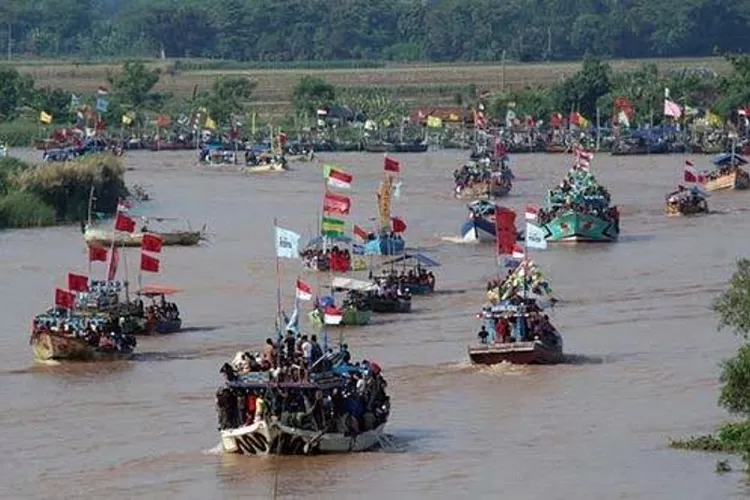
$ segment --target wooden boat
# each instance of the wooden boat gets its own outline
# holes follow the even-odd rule
[[[178,311],[176,304],[167,302],[165,297],[179,293],[181,290],[174,288],[150,285],[145,287],[136,293],[138,296],[145,297],[152,300],[152,306],[157,309],[156,313],[153,317],[148,314],[148,307],[145,311],[146,314],[144,328],[136,333],[144,335],[169,334],[179,332],[182,327],[182,320]]]
[[[409,295],[414,296],[414,295],[421,296],[432,294],[435,290],[435,277],[432,271],[425,271],[427,269],[441,266],[437,261],[421,253],[407,253],[387,262],[383,263],[384,275],[375,278],[375,282],[381,282],[387,285],[389,282],[396,283],[407,291]],[[396,267],[402,265],[401,274],[398,273]]]
[[[385,297],[372,293],[369,297],[369,303],[373,312],[382,314],[397,313],[411,313],[412,309],[411,304],[411,295],[404,295],[400,297]]]
[[[475,183],[470,186],[460,190],[457,188],[455,195],[457,199],[466,200],[488,199],[500,198],[508,195],[512,188],[512,183],[504,183],[493,181],[488,181],[484,182],[479,182]]]
[[[244,172],[249,173],[260,173],[277,172],[289,170],[285,160],[278,160],[267,163],[262,163],[255,165],[244,165],[242,168]]]
[[[121,349],[113,347],[96,347],[91,345],[83,339],[59,333],[43,331],[37,331],[32,336],[31,343],[35,359],[39,361],[90,361],[126,359],[133,357],[133,348]]]
[[[198,231],[148,231],[148,233],[158,235],[162,240],[162,244],[166,246],[194,246],[200,243],[205,238],[204,230]],[[88,246],[111,246],[113,243],[113,232],[107,230],[95,228],[87,228],[84,233],[84,238]],[[129,247],[140,247],[143,235],[147,233],[139,232],[129,233],[117,231],[114,234],[114,243],[116,246]]]
[[[667,201],[665,207],[665,213],[667,217],[682,216],[686,216],[709,213],[708,207],[705,199],[701,199],[693,203],[685,202],[681,200],[673,201]]]
[[[730,172],[722,175],[720,174],[715,178],[707,180],[704,186],[707,191],[733,190],[744,190],[750,188],[750,175],[738,167]]]
[[[353,307],[343,307],[343,318],[340,325],[345,326],[365,326],[369,324],[371,319],[372,314],[372,310],[359,310]],[[320,309],[315,309],[309,313],[309,317],[310,321],[314,327],[319,328],[323,327],[323,321]]]
[[[526,342],[517,342],[501,344],[475,345],[468,347],[469,356],[473,364],[490,365],[499,364],[503,362],[522,365],[543,365],[558,364],[564,361],[562,346],[550,346],[538,340]]]

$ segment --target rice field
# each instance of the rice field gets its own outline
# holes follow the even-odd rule
[[[171,60],[149,62],[149,66],[161,68],[164,73],[156,89],[180,96],[190,95],[195,87],[208,88],[217,77],[232,75],[246,75],[258,83],[254,99],[257,106],[278,110],[289,108],[292,90],[302,76],[309,75],[320,77],[337,86],[353,88],[371,87],[392,88],[401,92],[410,100],[418,104],[438,104],[451,103],[456,92],[470,85],[493,92],[521,88],[526,86],[549,85],[575,73],[581,66],[580,62],[507,63],[504,68],[499,64],[393,64],[380,68],[340,69],[233,69],[177,70]],[[105,64],[78,64],[62,61],[33,61],[14,64],[19,71],[32,75],[39,86],[59,87],[78,93],[93,93],[99,85],[106,85],[108,73],[116,72],[121,66],[113,62]],[[720,73],[727,71],[730,66],[721,58],[688,59],[616,60],[610,62],[614,70],[619,71],[636,68],[645,63],[656,63],[662,72],[687,68],[708,68]]]

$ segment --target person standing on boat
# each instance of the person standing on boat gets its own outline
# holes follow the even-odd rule
[[[307,370],[311,365],[312,355],[312,351],[313,347],[311,342],[308,339],[307,335],[303,335],[301,339],[302,341],[301,348],[304,366]]]
[[[487,344],[488,342],[489,333],[487,330],[485,325],[482,325],[480,330],[477,335],[479,339],[481,344]]]

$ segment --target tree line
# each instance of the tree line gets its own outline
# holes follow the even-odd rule
[[[423,60],[436,61],[495,61],[503,56],[523,61],[575,59],[587,53],[616,58],[706,56],[717,50],[738,52],[750,49],[750,38],[744,35],[750,26],[750,0],[662,0],[626,0],[615,2],[583,0],[350,0],[343,2],[323,0],[137,0],[4,0],[0,6],[0,52],[45,57],[78,57],[83,58],[164,56],[172,58],[196,57],[246,61]]]

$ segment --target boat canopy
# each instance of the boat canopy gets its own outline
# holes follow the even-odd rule
[[[356,279],[341,277],[335,277],[331,283],[331,287],[335,289],[351,290],[363,292],[375,290],[378,288],[376,284],[370,281],[356,280]]]
[[[417,263],[423,267],[440,267],[439,263],[433,259],[423,254],[419,253],[413,254],[407,253],[389,261],[383,264],[383,266],[387,266],[402,262],[412,260]]]
[[[749,162],[741,156],[737,154],[726,153],[722,153],[713,157],[711,161],[716,167],[735,166],[745,165]]]
[[[176,288],[158,285],[150,285],[142,288],[138,293],[143,296],[152,297],[162,295],[168,296],[180,293],[183,290]]]
[[[324,239],[332,243],[337,243],[352,244],[352,238],[347,236],[328,236]],[[305,248],[310,248],[317,247],[323,244],[324,238],[323,236],[315,236],[308,242]]]

